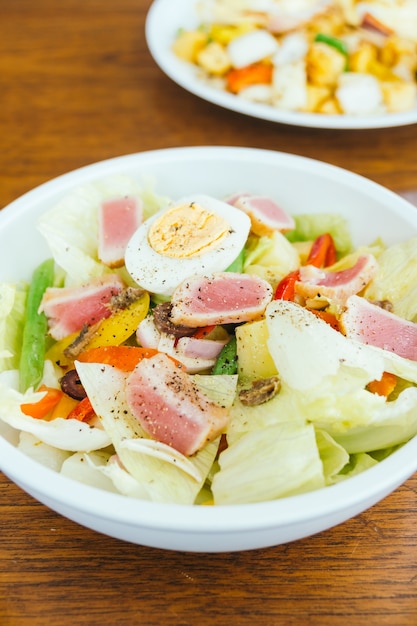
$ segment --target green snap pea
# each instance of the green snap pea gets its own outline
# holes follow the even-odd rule
[[[39,313],[38,310],[44,293],[47,287],[53,285],[54,275],[54,263],[53,259],[48,259],[39,265],[34,271],[28,292],[26,306],[26,316],[23,331],[22,344],[19,369],[20,377],[20,388],[22,393],[31,387],[36,389],[40,382],[43,374],[47,328],[47,319],[44,313]]]
[[[227,374],[229,375],[236,374],[238,365],[237,360],[237,344],[236,337],[235,334],[223,348],[218,357],[212,369],[211,373],[215,375]]]

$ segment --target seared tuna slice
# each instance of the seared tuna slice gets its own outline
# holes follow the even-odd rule
[[[123,265],[125,252],[129,240],[142,222],[143,216],[142,207],[138,198],[128,196],[105,201],[99,206],[98,233],[98,257],[104,264],[110,267],[119,267]]]
[[[396,354],[405,358],[417,361],[417,324],[404,319],[385,309],[361,297],[351,296],[346,303],[346,309],[341,316],[341,328],[346,335],[363,343],[378,347]]]
[[[254,196],[247,194],[243,194],[232,199],[234,206],[244,211],[251,218],[252,231],[259,236],[270,235],[275,231],[279,231],[283,232],[291,230],[295,227],[294,219],[289,215],[272,199],[266,196]]]
[[[184,324],[196,328],[204,326],[251,321],[261,317],[272,297],[272,288],[268,282],[254,275],[226,272],[221,272],[206,276],[194,276],[184,281],[174,292],[171,301],[172,305],[171,318],[174,324]]]
[[[361,292],[372,279],[375,275],[378,268],[377,263],[373,255],[369,254],[360,256],[354,266],[345,270],[335,271],[327,271],[311,265],[302,266],[299,271],[299,281],[295,282],[295,292],[305,298],[321,298],[327,301],[332,301],[342,305],[349,296]]]
[[[48,319],[49,331],[52,337],[57,340],[61,339],[75,332],[79,332],[86,325],[91,325],[112,314],[109,305],[111,298],[121,292],[124,286],[123,282],[117,274],[108,274],[85,285],[65,288],[47,288],[41,303],[40,310],[44,312]]]
[[[153,438],[170,446],[187,456],[192,455],[223,432],[229,419],[228,409],[214,403],[198,388],[193,379],[164,354],[158,354],[150,358],[141,361],[127,379],[126,388],[127,402],[132,413],[138,420],[143,429]]]

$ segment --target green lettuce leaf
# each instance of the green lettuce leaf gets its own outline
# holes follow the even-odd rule
[[[25,315],[25,306],[27,294],[27,285],[24,284],[16,285],[5,283],[0,283],[0,372],[19,367],[21,345]]]
[[[337,480],[337,476],[349,462],[349,455],[343,447],[339,444],[325,431],[316,428],[316,439],[321,460],[323,464],[323,471],[326,485],[334,484]]]
[[[342,256],[347,254],[352,251],[353,247],[349,228],[347,220],[340,215],[327,213],[318,213],[314,214],[300,214],[294,216],[296,226],[294,230],[287,232],[286,236],[290,242],[312,241],[322,234],[327,232],[331,234],[334,240],[337,252]]]
[[[316,441],[314,427],[308,424],[285,422],[259,430],[248,432],[239,438],[220,454],[219,461],[220,469],[213,477],[212,490],[215,505],[225,505],[266,501],[314,490],[325,486],[323,467]]]
[[[271,284],[274,288],[282,278],[290,272],[298,268],[300,263],[299,255],[295,247],[288,241],[284,235],[279,232],[275,232],[271,237],[264,236],[260,237],[251,237],[245,249],[245,257],[243,269],[245,273],[257,275]]]
[[[388,300],[394,305],[394,313],[410,321],[417,321],[417,236],[408,241],[388,247],[378,258],[379,269],[377,275],[367,287],[364,293],[365,297],[374,300]]]

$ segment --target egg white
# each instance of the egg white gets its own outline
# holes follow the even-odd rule
[[[160,211],[144,222],[134,234],[128,244],[125,255],[125,263],[127,271],[137,284],[148,291],[165,296],[170,296],[179,284],[192,275],[204,275],[208,273],[223,271],[235,260],[244,246],[250,231],[250,218],[242,211],[220,200],[201,194],[193,196],[184,197]],[[162,255],[154,250],[149,243],[148,236],[149,229],[154,221],[160,217],[164,212],[179,204],[189,204],[193,202],[200,204],[203,208],[220,216],[228,222],[231,232],[219,243],[217,248],[191,258],[174,258]]]

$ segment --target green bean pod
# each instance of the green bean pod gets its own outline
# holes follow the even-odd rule
[[[48,259],[39,265],[34,271],[28,292],[26,306],[26,317],[23,331],[22,344],[19,369],[20,375],[20,389],[23,392],[30,388],[36,389],[41,381],[44,367],[45,349],[47,330],[47,319],[44,313],[39,311],[40,304],[46,288],[53,285],[54,277],[54,263],[53,259]]]
[[[232,375],[237,373],[238,362],[237,361],[237,343],[236,336],[234,335],[223,348],[220,353],[212,369],[211,373],[215,375],[221,375],[223,374]]]

